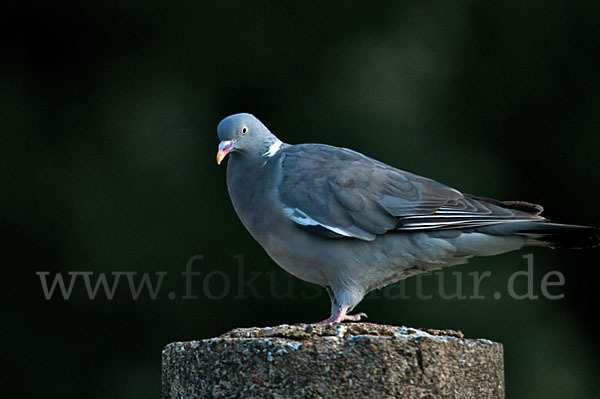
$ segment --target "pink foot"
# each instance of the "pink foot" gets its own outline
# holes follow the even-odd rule
[[[348,306],[339,306],[336,312],[326,319],[315,324],[319,324],[338,323],[345,321],[360,321],[362,316],[363,317],[367,318],[367,315],[365,313],[361,313],[353,315],[346,314],[347,310],[348,310]]]

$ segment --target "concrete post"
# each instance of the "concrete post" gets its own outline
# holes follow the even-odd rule
[[[163,398],[222,398],[239,397],[262,398],[292,398],[311,397],[334,398],[387,398],[391,397],[414,398],[455,398],[504,399],[503,345],[483,339],[464,339],[462,333],[456,331],[424,330],[367,323],[350,323],[313,326],[305,325],[236,329],[217,338],[196,341],[171,343],[163,350],[162,369]]]

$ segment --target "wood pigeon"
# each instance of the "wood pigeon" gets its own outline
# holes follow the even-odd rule
[[[277,264],[296,277],[325,287],[331,298],[331,316],[320,323],[360,320],[364,314],[348,314],[369,292],[413,275],[467,262],[470,257],[493,255],[515,250],[527,245],[576,248],[597,246],[600,242],[599,229],[591,227],[551,223],[541,215],[542,206],[520,201],[501,201],[466,194],[433,180],[400,170],[351,150],[322,144],[285,144],[274,135],[256,118],[250,114],[242,113],[226,117],[217,125],[219,143],[217,157],[219,165],[228,154],[227,185],[233,206],[244,226]]]

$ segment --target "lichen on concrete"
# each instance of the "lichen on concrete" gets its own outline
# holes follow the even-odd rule
[[[363,323],[319,325],[283,325],[275,327],[235,329],[219,337],[196,341],[171,343],[163,350],[163,398],[219,398],[240,397],[263,398],[299,398],[303,397],[344,398],[370,397],[377,398],[399,397],[408,398],[504,398],[503,351],[501,344],[482,339],[467,339],[458,331],[420,329]]]

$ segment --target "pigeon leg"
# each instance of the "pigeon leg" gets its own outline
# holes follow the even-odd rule
[[[366,313],[361,313],[353,315],[345,314],[348,310],[348,306],[344,306],[340,305],[334,313],[328,318],[315,324],[339,323],[345,321],[360,321],[362,317],[367,317]]]

